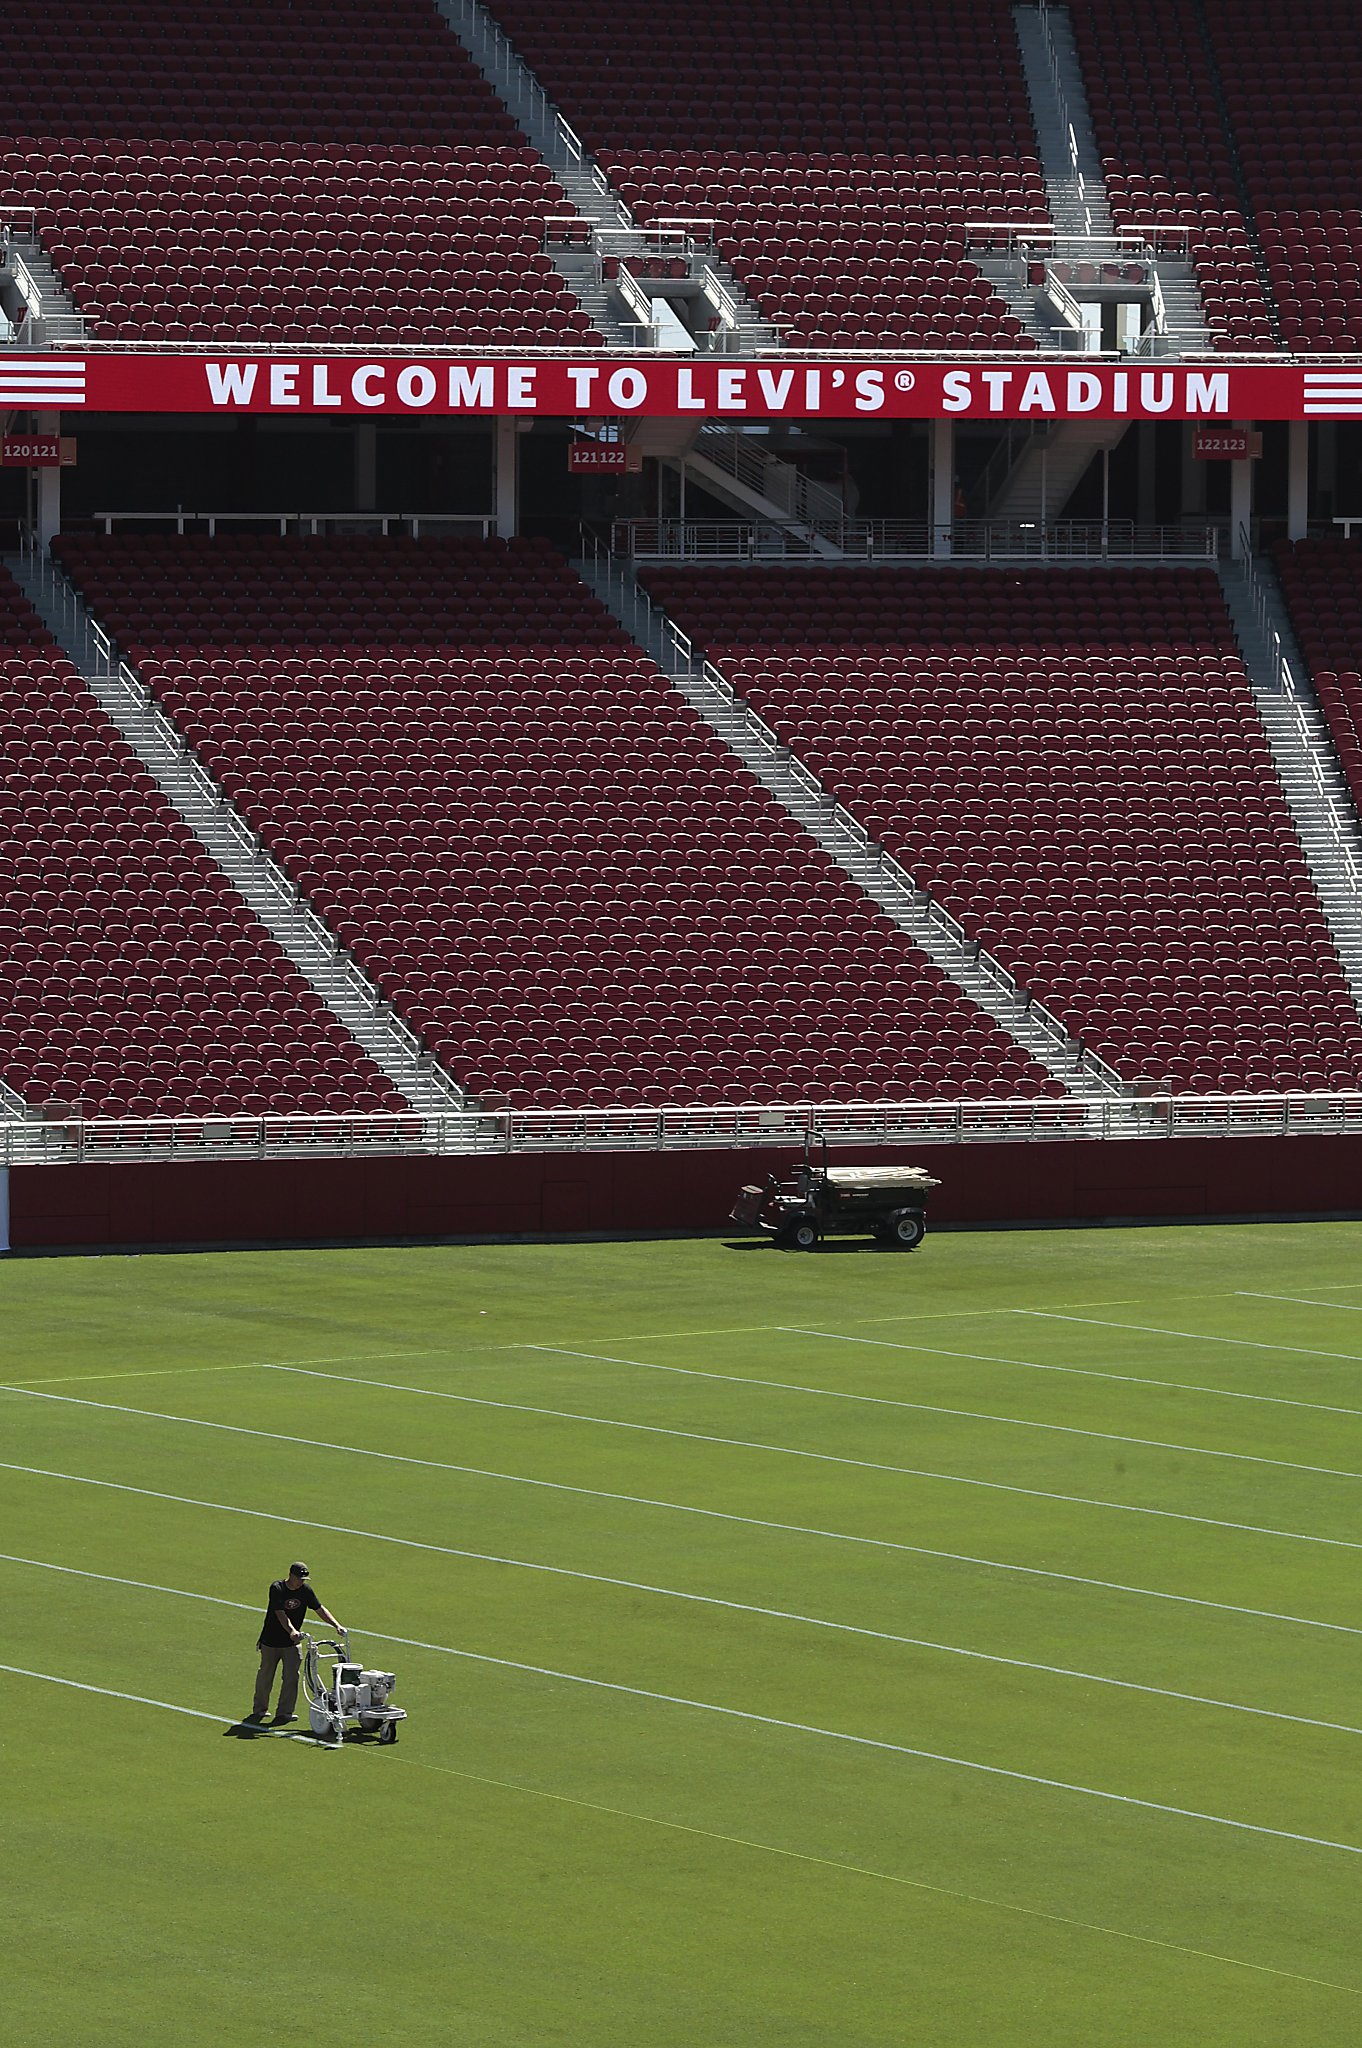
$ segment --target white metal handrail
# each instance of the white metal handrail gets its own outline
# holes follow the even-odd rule
[[[420,1040],[362,973],[295,881],[269,852],[260,836],[252,831],[181,733],[166,716],[148,685],[121,659],[115,642],[93,617],[60,568],[29,539],[21,548],[26,575],[39,585],[44,601],[60,620],[71,641],[84,651],[85,672],[115,687],[129,708],[143,721],[159,749],[173,759],[190,784],[196,797],[213,811],[218,822],[284,913],[293,918],[313,950],[325,956],[330,970],[343,983],[347,997],[372,1016],[381,1015],[411,1061],[425,1059]]]
[[[841,522],[846,515],[841,493],[804,476],[796,465],[776,455],[761,440],[711,422],[702,429],[693,451],[776,505],[800,519]]]
[[[419,539],[423,529],[466,533],[470,536],[485,539],[495,536],[496,514],[289,512],[262,511],[250,512],[196,511],[180,507],[163,510],[99,510],[88,516],[108,534],[121,525],[173,525],[179,536],[194,527],[205,527],[209,537],[214,537],[219,526],[274,526],[282,537],[290,533],[316,536],[330,528],[366,532],[381,531],[384,538],[401,531]]]
[[[718,700],[727,720],[740,719],[745,744],[784,780],[820,807],[820,822],[852,848],[858,861],[873,860],[881,888],[929,919],[961,955],[999,991],[1024,1008],[1028,1020],[1063,1051],[1075,1070],[1086,1069],[1116,1093],[1121,1085],[1115,1071],[1073,1037],[1065,1024],[970,934],[871,834],[774,732],[722,673],[641,589],[632,573],[602,547],[596,535],[583,529],[583,549],[597,575],[603,576],[616,599],[634,600],[631,629],[670,673],[674,656],[681,672]]]
[[[693,521],[645,519],[616,521],[612,529],[613,552],[638,560],[752,560],[810,559],[822,552],[815,543],[822,540],[850,560],[928,560],[947,552],[952,559],[975,561],[1028,561],[1101,564],[1214,562],[1221,551],[1221,533],[1215,525],[1141,526],[1129,521],[962,521],[936,528],[927,521],[805,520],[793,524],[771,521]]]
[[[1004,220],[968,220],[963,224],[967,243],[1034,255],[1038,260],[1070,257],[1079,260],[1155,261],[1160,253],[1186,255],[1190,245],[1190,228],[1175,224],[1151,223],[1115,229],[1108,233],[1079,235],[1048,222],[1022,223]]]
[[[1344,886],[1362,908],[1362,877],[1354,851],[1357,828],[1350,809],[1341,806],[1326,781],[1319,755],[1319,736],[1311,728],[1310,711],[1323,718],[1318,702],[1306,678],[1295,675],[1274,620],[1271,597],[1258,573],[1249,528],[1239,526],[1239,568],[1257,628],[1269,658],[1274,689],[1288,706],[1296,736],[1308,760],[1311,777],[1341,867]]]
[[[478,61],[495,81],[500,94],[521,126],[542,139],[551,163],[571,174],[588,176],[595,192],[624,226],[632,224],[632,217],[579,137],[548,96],[545,89],[480,0],[436,0]]]
[[[368,1155],[407,1156],[772,1149],[800,1147],[806,1135],[825,1136],[830,1143],[882,1146],[1362,1135],[1362,1090],[1086,1098],[949,1098],[911,1101],[696,1104],[661,1108],[617,1107],[484,1111],[286,1114],[122,1119],[74,1116],[48,1121],[0,1121],[0,1165],[33,1166],[166,1160],[340,1158]]]

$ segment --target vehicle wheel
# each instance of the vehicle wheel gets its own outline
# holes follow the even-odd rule
[[[812,1222],[804,1221],[794,1226],[790,1234],[790,1240],[795,1249],[810,1251],[816,1247],[818,1240],[817,1228]]]
[[[925,1222],[922,1217],[911,1212],[902,1212],[893,1219],[889,1233],[889,1241],[900,1248],[911,1249],[920,1243],[925,1235]]]
[[[389,1721],[382,1726],[379,1736],[380,1744],[390,1745],[397,1741],[397,1725],[395,1721]]]

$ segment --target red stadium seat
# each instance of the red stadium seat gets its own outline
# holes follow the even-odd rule
[[[702,724],[550,548],[531,543],[66,538],[58,544],[65,566],[165,707],[356,958],[456,1076],[525,1104],[708,1100],[863,1099],[871,1095],[1063,1093],[860,893]],[[262,643],[250,657],[222,647],[217,619],[249,614]]]

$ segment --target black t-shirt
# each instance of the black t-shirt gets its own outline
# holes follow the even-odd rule
[[[276,1611],[282,1609],[296,1628],[300,1628],[307,1609],[318,1610],[321,1604],[310,1584],[306,1583],[294,1590],[285,1579],[270,1583],[267,1611],[258,1641],[258,1646],[281,1647],[287,1645],[293,1640],[276,1618]]]

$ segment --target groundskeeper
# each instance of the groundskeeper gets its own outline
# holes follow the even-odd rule
[[[340,1632],[341,1625],[321,1602],[311,1586],[309,1568],[305,1563],[293,1562],[286,1577],[270,1583],[267,1610],[258,1640],[259,1665],[250,1720],[259,1724],[268,1718],[270,1697],[276,1672],[282,1664],[283,1671],[275,1725],[294,1721],[300,1669],[301,1622],[308,1610],[315,1611],[326,1625]]]

